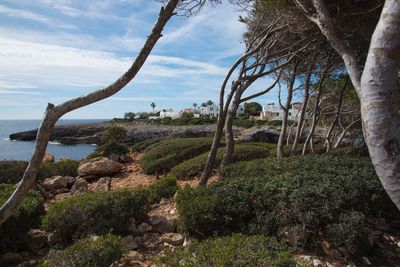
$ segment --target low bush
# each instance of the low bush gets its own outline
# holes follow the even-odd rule
[[[217,120],[214,118],[206,117],[202,117],[194,118],[196,117],[185,116],[187,117],[183,117],[175,119],[170,119],[165,118],[161,120],[161,123],[164,125],[178,126],[195,125],[204,125],[215,124]]]
[[[3,160],[5,161],[0,161],[0,184],[14,184],[18,183],[21,179],[24,173],[24,172],[28,165],[28,161],[7,160]]]
[[[250,233],[266,233],[274,235],[284,232],[290,232],[295,233],[293,238],[295,245],[306,248],[317,248],[322,240],[327,240],[334,244],[341,244],[355,251],[360,248],[360,244],[366,244],[368,225],[362,218],[400,218],[399,213],[385,192],[377,178],[369,159],[359,158],[324,156],[309,156],[305,157],[294,157],[282,160],[273,159],[242,162],[227,167],[222,173],[222,181],[217,182],[206,188],[185,188],[177,193],[177,208],[180,215],[179,224],[182,230],[198,236],[207,236],[215,233],[222,234],[239,231]],[[342,231],[332,230],[345,226]]]
[[[114,155],[118,156],[127,154],[130,151],[123,145],[118,143],[112,142],[108,142],[110,143],[107,143],[97,147],[89,156],[87,156],[88,159],[92,158],[101,157],[108,157],[112,155]]]
[[[253,120],[247,119],[249,118],[245,118],[241,117],[243,118],[235,118],[233,124],[234,125],[240,127],[246,128],[250,128],[254,126],[255,125],[255,121]]]
[[[77,175],[77,170],[79,166],[79,161],[67,159],[63,160],[61,160],[56,162],[50,163],[44,163],[40,168],[38,175],[38,179],[42,179],[58,175],[65,176],[69,176],[76,177]]]
[[[215,238],[202,241],[194,241],[189,246],[176,248],[174,251],[169,251],[156,259],[158,266],[186,266],[190,267],[217,266],[230,266],[234,267],[253,266],[287,267],[296,266],[296,261],[287,246],[277,241],[273,238],[269,238],[261,235],[247,236],[240,234],[233,234],[235,235],[219,238]]]
[[[13,215],[6,220],[0,227],[0,252],[6,249],[11,248],[12,245],[15,245],[15,240],[21,240],[21,235],[31,228],[34,228],[40,225],[40,217],[44,212],[44,199],[39,193],[35,191],[30,191],[23,201],[21,205]],[[14,185],[4,184],[0,184],[0,206],[4,204],[11,195],[15,189]]]
[[[110,234],[98,237],[89,237],[85,238],[63,250],[50,253],[46,260],[40,265],[43,267],[70,267],[105,266],[110,266],[115,261],[120,259],[125,249],[121,244],[121,238]]]
[[[130,219],[134,218],[136,222],[140,222],[144,220],[151,204],[156,202],[163,197],[168,197],[173,196],[177,188],[175,178],[164,178],[147,188],[143,188],[131,190],[120,190],[94,193],[90,193],[61,201],[56,203],[50,207],[43,219],[43,227],[48,231],[54,232],[57,237],[64,241],[71,241],[74,239],[92,234],[100,235],[108,233],[123,234],[127,233]]]
[[[207,151],[210,149],[212,142],[212,138],[206,137],[202,137],[200,138],[169,138],[155,144],[147,148],[142,158],[139,162],[146,174],[163,173],[168,171],[174,166],[184,161],[194,157]]]
[[[208,155],[208,151],[191,159],[183,162],[177,165],[171,169],[171,175],[175,176],[178,179],[185,179],[194,177],[200,175],[205,166],[206,160]],[[269,150],[271,149],[269,146],[262,143],[250,143],[246,144],[236,144],[233,157],[234,162],[251,160],[261,158],[267,158],[270,154]],[[215,165],[217,166],[221,163],[223,156],[225,152],[225,148],[219,148],[217,152],[216,161]]]
[[[150,138],[152,139],[148,139],[135,144],[132,147],[131,145],[130,151],[133,152],[140,152],[144,150],[148,147],[161,141],[163,139],[161,138]]]

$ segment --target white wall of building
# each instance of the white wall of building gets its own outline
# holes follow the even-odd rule
[[[284,111],[279,104],[272,103],[266,104],[268,105],[263,106],[262,115],[264,118],[271,116],[270,114],[272,113],[272,120],[282,120],[284,115]],[[289,109],[288,120],[296,120],[298,115],[300,111],[301,110],[296,107],[299,105],[295,105],[295,108],[291,108]]]

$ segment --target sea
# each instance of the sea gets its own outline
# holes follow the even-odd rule
[[[38,128],[40,124],[41,120],[0,120],[0,160],[29,160],[33,152],[34,146],[34,141],[13,141],[9,139],[9,135],[13,133],[31,130]],[[65,145],[55,142],[49,142],[46,152],[54,155],[56,159],[67,158],[77,160],[84,158],[96,148],[96,144],[87,144]],[[59,125],[88,123],[108,121],[105,119],[67,120],[61,120],[56,124]]]

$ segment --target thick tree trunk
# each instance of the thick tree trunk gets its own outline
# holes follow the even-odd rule
[[[347,85],[348,79],[347,80],[346,78],[345,83],[341,91],[337,107],[337,112],[336,110],[335,116],[327,132],[325,139],[326,150],[324,151],[327,153],[329,153],[331,149],[331,142],[332,144],[331,136],[334,128],[339,119],[343,100],[344,93]]]
[[[400,209],[400,117],[399,113],[400,107],[399,83],[400,57],[400,0],[386,0],[383,8],[380,19],[372,36],[369,50],[361,81],[361,92],[360,96],[362,120],[365,140],[368,147],[372,162],[383,186],[395,205]]]
[[[304,87],[304,97],[301,109],[299,118],[297,124],[295,135],[291,151],[291,155],[293,155],[297,152],[297,148],[300,140],[301,139],[304,127],[304,121],[306,113],[306,109],[308,104],[309,97],[309,93],[310,81],[312,73],[314,66],[313,62],[311,63],[306,76]]]
[[[35,183],[37,173],[42,162],[52,131],[57,120],[65,114],[71,111],[91,104],[113,95],[119,91],[134,78],[144,63],[160,37],[163,29],[170,18],[174,15],[174,11],[179,1],[180,0],[170,0],[166,6],[160,10],[158,19],[140,52],[131,66],[128,71],[112,84],[102,89],[81,97],[76,98],[65,102],[57,106],[49,104],[46,110],[45,116],[39,128],[37,135],[34,151],[32,157],[19,185],[12,195],[0,209],[0,225],[9,218],[17,209],[26,195]]]

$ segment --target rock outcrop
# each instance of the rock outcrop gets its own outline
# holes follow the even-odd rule
[[[46,178],[42,183],[43,188],[44,188],[48,191],[56,190],[58,189],[65,188],[69,188],[74,184],[75,180],[75,178],[74,177],[66,176],[54,176],[50,178]]]
[[[100,158],[96,158],[88,160],[83,161],[79,167],[77,172],[80,177],[90,176],[93,175],[101,177],[101,176],[105,176],[117,173],[121,171],[123,167],[123,165],[119,163],[109,159],[106,157],[98,157]]]
[[[242,131],[238,137],[238,141],[247,142],[262,142],[273,143],[277,143],[279,138],[279,131],[269,128],[265,127],[261,128],[257,128],[253,127],[254,128],[247,129]]]

